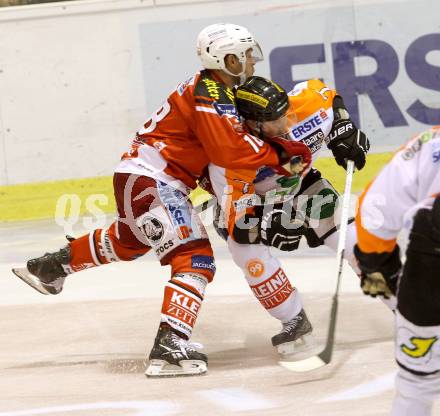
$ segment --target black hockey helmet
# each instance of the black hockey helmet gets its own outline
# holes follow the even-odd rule
[[[236,107],[239,115],[246,119],[262,122],[276,120],[284,116],[287,111],[289,105],[287,93],[281,87],[271,80],[257,76],[252,76],[235,90]]]

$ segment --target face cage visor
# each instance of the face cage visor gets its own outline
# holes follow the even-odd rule
[[[256,63],[260,62],[264,60],[264,56],[260,46],[259,45],[255,40],[253,47],[252,45],[251,49],[252,47],[251,59]]]
[[[246,80],[246,76],[245,72],[246,68],[246,63],[247,59],[251,59],[255,63],[260,62],[264,60],[264,56],[260,46],[255,40],[252,45],[249,46],[243,54],[245,56],[238,57],[239,61],[242,66],[242,71],[237,74],[231,73],[226,67],[222,70],[231,76],[238,77],[240,81],[239,85],[243,84]],[[251,56],[247,58],[246,54],[249,49],[252,49]]]

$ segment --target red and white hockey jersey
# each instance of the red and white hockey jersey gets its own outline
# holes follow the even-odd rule
[[[196,181],[210,162],[228,169],[256,169],[264,165],[274,166],[278,165],[278,156],[270,146],[243,130],[236,114],[233,92],[213,76],[211,72],[204,70],[177,86],[158,111],[154,113],[137,134],[132,144],[130,151],[124,154],[115,172],[132,173],[148,176],[169,183],[185,192],[196,187]]]

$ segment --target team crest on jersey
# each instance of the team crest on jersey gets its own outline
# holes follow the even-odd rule
[[[145,217],[145,218],[141,226],[142,231],[148,240],[152,245],[159,245],[161,242],[164,235],[164,228],[161,222],[157,218],[151,217]]]

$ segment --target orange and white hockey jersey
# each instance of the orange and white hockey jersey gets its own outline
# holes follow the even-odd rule
[[[396,238],[400,230],[411,228],[414,215],[421,208],[431,208],[435,197],[440,195],[440,126],[436,126],[414,137],[394,155],[393,159],[386,165],[377,177],[364,191],[360,198],[356,222],[359,248],[365,253],[378,252],[391,252],[396,244]]]
[[[197,186],[196,181],[210,162],[228,169],[240,169],[244,167],[254,169],[264,165],[276,166],[278,162],[278,155],[270,146],[243,130],[236,113],[233,92],[213,76],[211,72],[205,70],[196,74],[186,81],[178,85],[175,91],[171,93],[160,109],[146,122],[133,141],[130,151],[124,154],[115,172],[140,174],[151,177],[173,185],[184,192]]]
[[[230,236],[237,220],[247,214],[252,213],[252,206],[268,203],[278,203],[292,197],[299,191],[302,177],[289,176],[288,172],[280,167],[268,166],[261,165],[256,169],[231,169],[218,166],[213,162],[209,167],[209,174],[213,189],[225,215],[223,227],[227,228]],[[321,81],[314,79],[297,84],[289,94],[289,108],[287,113],[290,129],[289,136],[291,140],[301,142],[307,145],[312,153],[313,161],[317,159],[320,150],[331,130],[334,118],[332,104],[337,91],[330,88]],[[304,172],[303,176],[308,172]]]
[[[316,79],[299,83],[288,93],[290,106],[288,112],[291,127],[290,136],[293,140],[302,142],[310,148],[315,161],[325,139],[330,133],[334,119],[332,106],[334,98],[337,94],[335,90],[330,88],[321,81]]]

